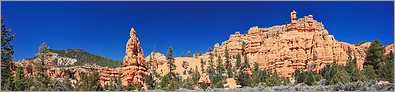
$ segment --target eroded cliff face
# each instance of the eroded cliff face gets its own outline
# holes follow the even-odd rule
[[[304,71],[309,70],[317,72],[328,64],[336,63],[341,65],[345,65],[348,57],[348,51],[350,51],[352,57],[357,58],[357,67],[361,70],[366,57],[365,53],[370,44],[369,42],[358,46],[336,40],[333,35],[329,35],[323,24],[313,19],[312,14],[296,20],[296,13],[294,10],[291,14],[291,23],[267,28],[260,28],[257,26],[251,27],[246,34],[240,34],[240,32],[230,35],[229,39],[224,42],[220,45],[218,43],[214,45],[214,53],[220,56],[224,57],[225,48],[228,50],[230,57],[234,57],[238,54],[242,54],[244,48],[249,60],[251,64],[256,62],[261,66],[259,67],[273,72],[276,71],[282,76],[291,77],[295,70],[299,69]],[[386,49],[392,49],[388,45]]]
[[[121,76],[122,83],[125,87],[126,86],[130,83],[132,83],[136,85],[141,84],[139,85],[144,85],[144,78],[147,73],[147,69],[145,67],[146,63],[144,58],[144,54],[142,49],[140,45],[140,41],[138,39],[136,35],[136,30],[135,32],[134,28],[131,28],[130,35],[130,37],[126,45],[126,56],[125,54],[123,65],[124,63],[124,67],[116,68],[104,68],[104,72],[102,74],[100,80],[100,84],[101,82],[102,86],[107,85],[105,84],[110,85],[111,79],[112,77]]]

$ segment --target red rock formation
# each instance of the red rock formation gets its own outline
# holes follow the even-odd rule
[[[124,68],[121,70],[123,71],[122,78],[123,83],[125,86],[129,83],[140,84],[144,84],[144,78],[146,74],[147,69],[145,67],[146,62],[145,64],[144,54],[139,41],[136,35],[136,31],[132,28],[130,33],[130,37],[127,43],[126,48],[126,54],[124,58]]]
[[[291,14],[291,24],[270,27],[268,28],[260,28],[256,26],[249,29],[247,34],[241,34],[238,32],[230,36],[231,37],[220,45],[215,43],[214,48],[215,53],[223,57],[225,47],[227,47],[230,56],[233,57],[238,54],[240,54],[243,47],[243,43],[245,43],[244,47],[250,63],[256,62],[261,66],[259,67],[273,72],[277,71],[280,76],[291,77],[296,69],[300,69],[305,71],[310,70],[317,72],[328,64],[336,63],[341,65],[345,65],[347,60],[349,48],[352,56],[357,58],[357,68],[361,70],[366,56],[366,51],[370,44],[369,42],[358,46],[351,44],[337,41],[333,36],[328,34],[328,31],[324,27],[322,23],[314,20],[312,15],[306,16],[303,18],[297,20],[295,10]],[[386,47],[387,51],[393,50],[393,45],[391,45]]]
[[[207,84],[209,87],[211,83],[211,82],[209,78],[209,74],[208,76],[206,73],[202,73],[204,74],[201,74],[201,76],[199,80],[198,79],[198,84],[202,84],[203,82]]]
[[[122,84],[125,86],[129,84],[130,83],[134,83],[135,85],[140,84],[144,84],[144,78],[146,74],[147,70],[145,67],[146,61],[145,63],[144,54],[142,48],[140,47],[140,43],[136,35],[136,32],[133,27],[130,32],[130,37],[126,45],[126,54],[124,58],[124,66],[125,67],[112,69],[106,68],[105,69],[100,79],[100,82],[102,86],[109,83],[111,77],[117,76],[121,76]]]
[[[391,45],[387,45],[385,48],[385,54],[387,55],[392,51],[393,54],[394,52],[394,44],[389,44]]]
[[[297,31],[302,32],[306,31],[308,32],[312,32],[320,30],[323,30],[324,28],[322,24],[323,23],[318,22],[314,20],[313,15],[309,15],[304,17],[304,18],[297,20],[297,15],[295,14],[297,14],[295,10],[294,9],[291,13],[290,17],[291,19],[291,23],[286,25],[286,31]]]

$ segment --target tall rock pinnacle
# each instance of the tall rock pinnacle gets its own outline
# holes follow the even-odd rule
[[[122,85],[126,87],[129,83],[133,83],[135,85],[139,85],[137,84],[144,85],[144,78],[146,74],[145,62],[144,55],[143,51],[140,45],[140,43],[136,35],[136,30],[135,32],[134,28],[131,28],[130,33],[130,37],[127,43],[126,44],[126,55],[125,55],[123,63],[124,63],[124,67],[114,68],[105,68],[103,74],[101,75],[100,82],[103,87],[105,86],[103,85],[111,85],[111,77],[116,76],[121,76]]]
[[[130,37],[126,45],[126,54],[124,58],[124,68],[121,70],[123,70],[122,77],[123,84],[131,83],[131,82],[135,84],[143,84],[145,74],[146,74],[145,62],[144,55],[143,51],[140,45],[140,43],[136,35],[136,30],[135,32],[134,28],[131,28],[130,35]],[[128,82],[123,82],[126,81]]]
[[[127,43],[126,44],[126,54],[124,58],[124,65],[125,67],[130,65],[134,65],[145,64],[143,63],[144,61],[144,54],[142,49],[140,45],[140,43],[136,35],[136,30],[135,32],[134,28],[131,28],[130,35],[130,37]]]

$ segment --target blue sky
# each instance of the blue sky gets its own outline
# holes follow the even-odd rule
[[[121,61],[125,53],[125,48],[129,35],[130,28],[134,27],[136,31],[142,47],[146,56],[155,49],[155,50],[165,54],[169,46],[173,46],[176,57],[180,55],[182,51],[187,52],[187,50],[196,51],[206,51],[208,47],[212,47],[216,42],[220,43],[228,39],[229,35],[237,31],[245,34],[251,26],[267,27],[289,23],[289,13],[293,10],[297,10],[299,18],[309,14],[313,14],[315,19],[323,23],[330,34],[334,36],[337,40],[352,43],[363,41],[370,41],[377,39],[386,45],[394,42],[394,6],[393,2],[2,2],[1,11],[1,15],[5,17],[5,25],[17,34],[13,43],[15,52],[14,59],[17,60],[34,56],[42,42],[46,42],[51,49],[69,49],[78,48],[94,54],[107,57]]]

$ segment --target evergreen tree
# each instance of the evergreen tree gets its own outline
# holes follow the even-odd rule
[[[316,81],[315,77],[312,71],[309,71],[305,73],[306,75],[305,74],[306,78],[304,80],[305,84],[310,85],[310,86],[314,84]]]
[[[282,85],[286,85],[290,83],[290,80],[289,79],[285,77],[281,77],[281,79],[280,77]]]
[[[201,70],[202,74],[206,72],[204,72],[204,67],[205,63],[201,57],[201,62],[200,60],[201,66]]]
[[[262,78],[265,77],[261,74],[263,73],[260,73],[259,66],[257,62],[256,63],[255,61],[254,66],[252,73],[253,73],[251,80],[251,86],[253,87],[258,86],[259,83],[262,82]]]
[[[193,90],[194,83],[193,78],[192,80],[189,76],[187,79],[185,79],[182,85],[182,88],[187,88],[185,89]]]
[[[169,85],[167,87],[166,86],[164,90],[167,91],[176,91],[174,90],[179,88],[179,86],[178,81],[180,81],[175,79],[171,81],[170,81]]]
[[[217,63],[217,68],[216,66],[217,73],[222,75],[223,74],[225,70],[223,66],[223,62],[222,64],[223,61],[220,56],[218,56]]]
[[[203,89],[207,89],[208,87],[208,85],[204,82],[203,81],[200,85],[200,88]]]
[[[368,80],[376,80],[376,74],[374,69],[372,65],[366,65],[365,67],[364,65],[363,71],[366,76]]]
[[[169,74],[172,76],[169,77],[170,79],[171,80],[176,77],[175,76],[174,70],[176,69],[175,60],[173,54],[173,48],[171,47],[169,47],[167,54],[168,65],[167,65],[169,68]]]
[[[80,91],[99,91],[104,90],[101,87],[99,79],[100,79],[100,77],[99,72],[94,71],[93,73],[84,74],[80,73],[80,80],[75,84],[76,86],[75,90]],[[118,78],[114,78],[111,80],[116,80],[114,81],[111,82],[111,85],[113,86],[110,86],[110,90],[116,90],[117,88],[117,83],[120,83],[120,80],[119,82]],[[114,86],[114,83],[116,84]],[[113,82],[114,82],[113,84],[112,82]],[[119,84],[118,85],[119,87]],[[117,81],[118,80],[118,82]]]
[[[160,86],[161,89],[165,89],[169,84],[171,80],[170,81],[169,74],[164,75],[166,76],[161,77]]]
[[[186,75],[187,73],[186,74],[187,69],[189,66],[188,62],[187,61],[183,61],[182,66],[184,69],[183,74]]]
[[[153,90],[155,87],[155,81],[153,80],[153,76],[151,73],[150,75],[146,75],[145,77],[145,81],[144,82],[146,83],[148,90]]]
[[[271,78],[270,76],[266,82],[268,83],[268,86],[276,86],[281,84],[281,81],[278,75],[277,71],[275,71],[275,72],[271,74]]]
[[[388,54],[386,58],[386,63],[385,61],[386,65],[386,69],[385,69],[386,71],[384,72],[386,75],[385,74],[384,79],[389,81],[392,82],[394,81],[394,54],[391,50],[389,54]]]
[[[346,73],[348,72],[342,69],[341,69],[335,73],[331,78],[329,81],[329,84],[341,83],[345,84],[346,83],[350,83],[351,81],[351,76],[348,75],[350,74]]]
[[[249,75],[247,74],[243,71],[239,71],[238,76],[237,74],[236,79],[237,83],[238,83],[242,86],[251,86],[251,81]]]
[[[134,84],[132,83],[128,83],[126,90],[128,91],[132,91],[137,90],[134,88],[136,88]]]
[[[11,90],[18,91],[24,91],[29,90],[29,88],[31,85],[31,80],[29,78],[25,78],[24,76],[23,67],[16,67],[16,72],[14,80],[15,87],[16,88]]]
[[[224,88],[224,83],[222,82],[216,82],[215,84],[215,88]]]
[[[197,83],[200,78],[200,74],[198,70],[198,67],[196,66],[195,70],[192,74],[192,79],[194,82],[194,84],[198,84]]]
[[[118,74],[117,78],[116,79],[116,91],[122,91],[123,89],[122,81],[121,78],[121,74]]]
[[[213,76],[215,72],[214,66],[215,67],[213,63],[213,59],[214,57],[212,51],[212,49],[210,48],[208,48],[209,56],[210,61],[209,62],[209,67],[207,68],[207,72],[209,76]]]
[[[305,73],[300,70],[296,70],[294,74],[295,79],[297,83],[303,83],[305,81],[306,75],[307,74],[303,74]]]
[[[261,70],[263,71],[260,71],[261,75],[263,79],[262,78],[263,84],[263,86],[269,86],[269,85],[271,81],[270,82],[271,74],[271,73],[265,70]]]
[[[12,33],[11,29],[9,29],[5,26],[4,22],[4,18],[2,15],[1,20],[1,90],[6,91],[15,89],[15,87],[13,83],[13,79],[11,75],[12,68],[14,67],[13,61],[12,60],[14,52],[13,50],[13,46],[11,44],[11,40],[12,42],[15,36],[15,33]]]
[[[242,66],[243,70],[245,68],[250,68],[249,60],[248,59],[247,55],[245,53],[244,58],[244,62]]]
[[[188,49],[187,56],[187,57],[191,57],[191,53]]]
[[[240,54],[237,54],[236,57],[236,68],[239,69],[240,69],[241,65],[241,58]]]
[[[58,81],[55,81],[54,86],[52,90],[53,91],[71,91],[73,87],[72,88],[71,83],[69,79],[70,79],[69,76],[65,76],[62,80]]]
[[[374,69],[378,69],[378,63],[383,61],[384,57],[384,52],[383,45],[379,42],[381,41],[375,40],[374,40],[369,47],[366,52],[366,59],[365,57],[366,63],[365,61],[364,66],[368,65],[372,65]]]
[[[48,49],[46,44],[44,43],[42,43],[39,48],[38,54],[35,56],[37,57],[39,62],[35,63],[38,71],[33,74],[35,76],[33,80],[33,85],[32,83],[33,89],[31,90],[38,91],[49,91],[51,89],[49,83],[50,85],[51,80],[46,73],[47,69],[48,69],[45,63],[45,61],[47,58]]]
[[[227,71],[228,78],[232,78],[233,77],[232,64],[230,60],[229,54],[227,48],[227,44],[225,47],[225,67]]]

